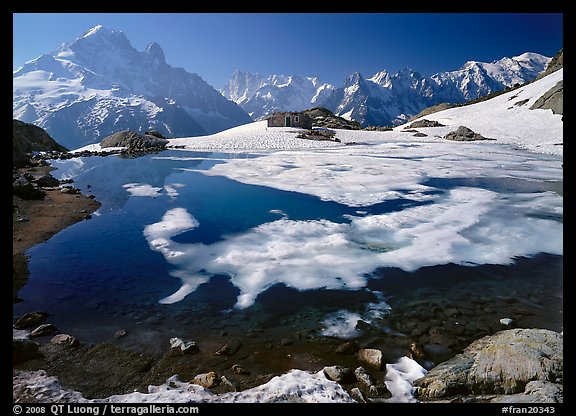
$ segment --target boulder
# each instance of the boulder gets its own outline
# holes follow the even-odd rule
[[[369,366],[375,368],[373,369],[380,370],[382,367],[382,352],[377,349],[365,348],[367,349],[361,349],[357,351],[357,357],[358,361]]]
[[[218,384],[219,380],[215,372],[211,371],[211,372],[200,374],[195,376],[191,381],[191,383],[199,385],[206,388],[210,388],[214,387]]]
[[[39,200],[44,199],[46,193],[31,183],[25,178],[23,176],[19,176],[13,183],[13,194],[25,200]]]
[[[426,127],[443,127],[444,125],[434,120],[421,119],[421,120],[414,121],[413,123],[408,126],[404,127],[404,129],[412,129]]]
[[[74,337],[70,335],[66,334],[56,334],[50,341],[50,343],[54,345],[58,345],[70,347],[78,347],[80,346],[80,342]]]
[[[443,398],[463,394],[508,394],[525,393],[528,382],[537,381],[560,383],[563,379],[563,336],[556,332],[543,329],[507,329],[474,341],[463,352],[431,369],[427,375],[415,381],[418,397],[423,398]]]
[[[48,335],[53,333],[57,331],[57,328],[52,324],[43,324],[31,331],[30,336],[33,337],[38,337]]]
[[[175,337],[170,339],[170,344],[172,351],[176,351],[182,354],[190,354],[198,351],[198,347],[195,341],[184,340],[180,338]]]
[[[56,187],[60,185],[60,181],[49,174],[46,174],[35,180],[36,184],[40,187]]]
[[[375,385],[375,383],[372,377],[368,374],[364,368],[360,366],[360,367],[356,368],[354,372],[357,381],[363,384],[367,387],[369,388]]]
[[[496,139],[487,138],[479,134],[464,126],[460,126],[454,131],[450,132],[443,137],[447,140],[458,141],[468,141],[489,140],[494,140]]]
[[[130,149],[145,149],[163,147],[169,143],[167,139],[158,137],[150,134],[141,134],[133,131],[125,130],[110,135],[103,139],[100,143],[101,148],[114,147],[126,147]]]
[[[335,381],[341,384],[350,382],[354,381],[354,376],[352,372],[349,368],[344,366],[335,365],[333,366],[327,366],[323,368],[324,375],[330,380]]]
[[[529,109],[550,109],[554,114],[558,114],[563,115],[563,79],[557,83],[557,84],[536,100],[536,102]]]
[[[29,312],[27,313],[17,320],[13,327],[16,329],[24,329],[33,327],[37,327],[45,322],[48,315],[48,313],[39,311],[35,311],[33,312]]]

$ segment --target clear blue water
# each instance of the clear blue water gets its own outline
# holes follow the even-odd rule
[[[170,275],[172,267],[159,252],[151,250],[143,232],[145,225],[157,223],[170,208],[183,207],[199,221],[199,227],[173,237],[176,242],[213,244],[226,237],[278,219],[284,215],[293,220],[325,219],[339,223],[349,222],[348,215],[359,215],[358,209],[304,194],[244,184],[222,177],[204,175],[200,172],[182,169],[204,170],[235,155],[173,151],[167,151],[134,159],[123,159],[116,156],[81,158],[81,168],[73,160],[62,163],[53,175],[60,178],[74,175],[75,185],[85,193],[93,193],[102,204],[97,216],[69,227],[46,242],[29,250],[29,282],[18,294],[23,301],[13,306],[15,317],[32,310],[47,311],[58,328],[91,342],[109,339],[117,328],[137,328],[140,334],[132,342],[153,344],[158,337],[174,336],[178,331],[199,331],[206,325],[221,327],[239,292],[225,276],[216,276],[180,302],[170,305],[159,305],[158,300],[175,292],[181,285],[180,280]],[[476,186],[491,189],[511,185],[473,178],[454,180],[429,179],[425,184],[437,188],[433,192],[440,193],[457,186]],[[161,188],[167,185],[175,186],[179,194],[176,199],[163,192],[154,197],[132,197],[123,185],[128,183],[142,183]],[[263,294],[253,309],[263,308],[271,310],[276,302],[280,311],[287,309],[284,301],[297,292],[276,287]],[[362,208],[366,215],[391,212],[426,203],[404,199],[398,199]],[[334,293],[327,297],[318,290],[301,296],[312,304],[322,297],[324,304],[336,309],[342,306],[343,297]],[[366,302],[366,293],[347,293],[343,295],[351,304]],[[195,160],[173,160],[166,157],[195,158]],[[530,188],[530,184],[521,183],[521,192]],[[248,158],[259,156],[243,155]]]

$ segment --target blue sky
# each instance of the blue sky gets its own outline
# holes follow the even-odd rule
[[[408,66],[426,76],[437,72],[458,69],[467,59],[488,62],[507,56],[514,56],[526,52],[535,52],[552,57],[563,45],[563,15],[559,13],[324,13],[298,14],[274,13],[17,13],[13,15],[13,70],[42,54],[50,52],[63,42],[71,42],[97,24],[124,32],[134,47],[141,52],[151,42],[156,41],[163,48],[168,64],[196,73],[217,90],[225,84],[236,68],[265,75],[274,74],[317,76],[324,81],[340,86],[348,74],[357,71],[368,77],[383,69],[394,72]]]

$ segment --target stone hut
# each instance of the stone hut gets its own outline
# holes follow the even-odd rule
[[[307,129],[312,129],[312,119],[304,113],[300,112],[274,112],[268,119],[268,127],[297,127]]]

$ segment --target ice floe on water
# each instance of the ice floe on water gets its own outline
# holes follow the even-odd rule
[[[127,183],[122,186],[133,196],[148,197],[155,197],[160,196],[161,187],[155,187],[148,184],[134,183]]]
[[[284,218],[259,225],[246,232],[229,236],[222,241],[211,244],[177,242],[171,237],[199,226],[198,221],[184,208],[171,208],[159,222],[145,226],[144,234],[151,248],[162,253],[168,262],[176,268],[171,274],[181,279],[183,285],[177,293],[164,299],[163,303],[172,303],[182,299],[215,274],[230,276],[230,282],[240,291],[236,307],[243,308],[251,306],[259,294],[278,283],[300,290],[321,289],[359,290],[366,286],[369,274],[379,267],[397,267],[407,271],[412,271],[422,267],[449,263],[474,265],[483,264],[511,264],[516,257],[533,255],[542,252],[561,255],[563,251],[563,225],[555,218],[548,218],[541,212],[546,205],[546,213],[562,213],[562,199],[549,193],[532,193],[529,201],[524,194],[503,194],[479,188],[459,187],[437,196],[434,203],[378,215],[362,216],[348,216],[349,223],[336,223],[326,220],[295,221]]]

